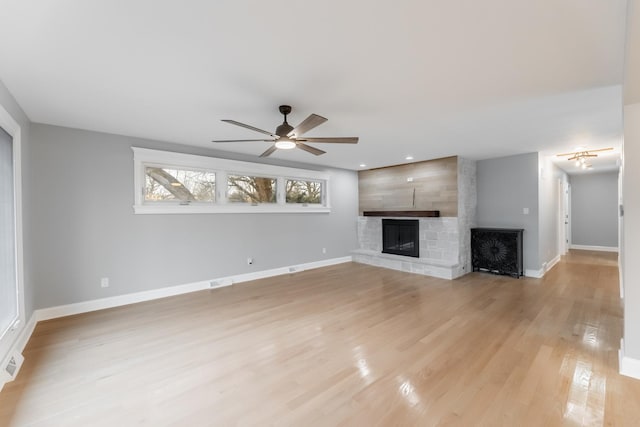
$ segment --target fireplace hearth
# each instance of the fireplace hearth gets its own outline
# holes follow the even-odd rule
[[[414,257],[419,257],[419,220],[414,220],[382,219],[382,238],[383,242],[382,253],[400,255]]]

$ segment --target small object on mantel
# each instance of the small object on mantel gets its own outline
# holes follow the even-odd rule
[[[363,216],[386,217],[440,217],[440,210],[423,210],[421,211],[363,211]]]

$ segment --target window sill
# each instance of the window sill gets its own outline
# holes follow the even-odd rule
[[[134,214],[212,214],[235,213],[330,213],[332,208],[324,206],[293,206],[271,205],[224,204],[226,205],[207,206],[199,205],[176,205],[166,206],[134,205]]]

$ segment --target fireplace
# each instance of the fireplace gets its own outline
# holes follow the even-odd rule
[[[415,257],[419,257],[419,220],[406,220],[382,219],[382,235],[383,245],[382,252],[392,254]]]

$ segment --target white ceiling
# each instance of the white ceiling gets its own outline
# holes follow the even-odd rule
[[[483,0],[399,0],[391,3],[359,0],[324,0],[320,2],[285,0],[189,0],[181,1],[103,0],[32,1],[0,0],[4,20],[0,26],[0,77],[32,121],[201,146],[212,147],[211,139],[258,138],[262,135],[224,123],[219,119],[233,119],[272,131],[283,120],[276,106],[289,103],[294,109],[288,121],[295,125],[312,112],[330,119],[307,135],[312,136],[360,136],[359,145],[315,144],[329,153],[316,157],[300,150],[278,151],[273,157],[350,169],[405,163],[405,155],[412,155],[416,161],[452,155],[481,159],[537,151],[551,154],[583,147],[620,146],[622,130],[622,91],[626,0]],[[258,155],[269,146],[265,142],[218,144],[213,148]]]

